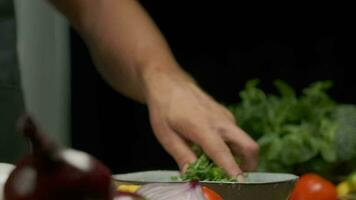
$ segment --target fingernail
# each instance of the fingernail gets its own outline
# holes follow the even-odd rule
[[[240,182],[245,182],[245,174],[244,173],[240,173],[236,175],[237,180]]]

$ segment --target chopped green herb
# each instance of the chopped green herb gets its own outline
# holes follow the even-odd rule
[[[187,171],[180,178],[183,180],[190,180],[209,181],[237,181],[237,179],[233,177],[229,177],[222,168],[218,167],[204,154],[202,154],[195,162],[189,165]]]

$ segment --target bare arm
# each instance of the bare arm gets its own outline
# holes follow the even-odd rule
[[[149,106],[151,123],[157,138],[166,150],[172,155],[183,171],[187,164],[197,159],[189,146],[190,141],[199,145],[217,164],[221,166],[232,176],[241,173],[240,167],[236,165],[232,153],[238,154],[244,158],[245,164],[241,167],[249,171],[256,167],[257,153],[258,148],[255,142],[245,133],[235,125],[232,115],[222,106],[199,88],[194,82],[179,66],[175,60],[164,38],[149,16],[136,0],[49,0],[61,11],[65,14],[87,43],[97,67],[102,76],[118,91]]]
[[[141,102],[145,102],[143,88],[143,79],[149,70],[167,70],[161,68],[177,68],[176,63],[170,51],[164,38],[144,10],[135,0],[49,0],[53,3],[68,17],[73,25],[80,33],[88,45],[96,65],[100,72],[112,87],[132,98]]]

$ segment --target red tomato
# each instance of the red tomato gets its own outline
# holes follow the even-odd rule
[[[207,200],[223,200],[223,198],[218,194],[214,191],[205,186],[202,187],[202,188],[204,195]]]
[[[305,174],[299,178],[289,200],[336,200],[337,198],[337,193],[335,185],[330,182],[316,174]]]

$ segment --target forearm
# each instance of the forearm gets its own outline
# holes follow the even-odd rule
[[[63,12],[86,41],[98,69],[106,80],[118,91],[130,97],[148,105],[151,123],[156,137],[163,146],[174,158],[183,171],[189,163],[196,159],[194,152],[190,149],[190,142],[194,143],[201,147],[218,165],[223,167],[229,175],[235,176],[241,172],[234,159],[232,152],[242,156],[245,161],[245,168],[250,170],[256,168],[258,146],[248,135],[236,126],[233,117],[229,111],[200,89],[189,76],[184,73],[177,64],[165,40],[157,28],[144,10],[136,0],[48,0],[53,3]]]
[[[141,102],[146,102],[145,89],[148,85],[145,81],[155,81],[151,75],[159,73],[168,73],[184,77],[185,75],[179,68],[171,53],[166,41],[148,15],[136,0],[93,0],[89,1],[85,0],[50,0],[61,11],[67,16],[73,25],[86,41],[98,70],[113,88],[126,95]]]

